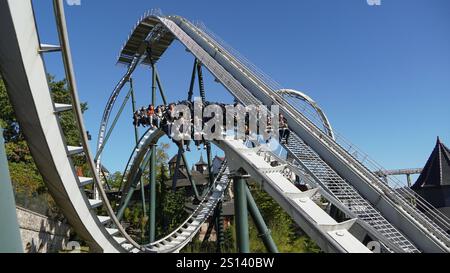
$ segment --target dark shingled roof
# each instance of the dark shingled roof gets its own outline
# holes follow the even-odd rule
[[[191,171],[191,174],[192,178],[197,186],[204,186],[208,184],[209,183],[208,176],[207,174],[203,174],[197,171]],[[178,172],[177,181],[177,188],[190,187],[191,187],[191,185],[186,172],[185,170],[181,170]],[[168,179],[170,180],[165,181],[166,186],[171,187],[172,185],[172,179]]]
[[[419,190],[425,188],[437,188],[445,186],[450,186],[450,150],[438,139],[436,145],[421,174],[416,183],[411,188],[415,190]]]
[[[171,165],[173,165],[171,164],[175,165],[177,161],[177,155],[173,156],[169,161],[168,164]],[[180,167],[185,166],[184,161],[182,160],[180,160]]]

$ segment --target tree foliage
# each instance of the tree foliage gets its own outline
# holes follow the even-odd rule
[[[308,236],[305,235],[288,214],[265,192],[255,186],[251,186],[251,191],[257,205],[271,233],[273,239],[278,248],[279,252],[284,253],[316,253],[321,251],[314,242],[310,240]],[[250,220],[250,243],[251,251],[255,253],[263,253],[267,251],[261,239],[254,223]]]
[[[9,100],[5,84],[0,77],[0,126],[4,128],[4,136],[6,143],[6,150],[12,182],[16,195],[16,199],[20,196],[19,200],[24,199],[32,199],[38,196],[43,195],[48,202],[48,206],[54,210],[56,210],[55,204],[49,195],[48,190],[36,166],[22,131],[15,115],[13,107]],[[77,146],[80,144],[80,137],[73,112],[67,112],[60,115],[60,123],[66,139],[67,144]],[[54,103],[71,104],[72,99],[65,80],[58,81],[52,76],[48,76],[50,90]],[[84,170],[86,169],[85,162],[82,158],[74,160],[75,165],[80,167]],[[87,110],[87,103],[81,105],[83,111]]]
[[[172,231],[183,223],[188,215],[184,208],[187,200],[186,195],[184,189],[174,192],[170,189],[166,187],[165,181],[169,179],[167,168],[164,164],[160,164],[160,174],[158,178],[158,192],[159,200],[157,200],[158,221],[157,223],[159,230],[158,234],[163,235],[167,235],[167,231],[171,232]]]

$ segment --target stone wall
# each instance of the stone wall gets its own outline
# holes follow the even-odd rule
[[[70,226],[59,221],[52,220],[47,217],[20,207],[16,207],[17,214],[24,251],[26,253],[56,253],[64,249],[70,237]]]

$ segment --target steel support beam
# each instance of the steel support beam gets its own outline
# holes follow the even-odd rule
[[[156,150],[156,146],[152,146],[152,155],[150,161],[150,172],[149,177],[150,183],[149,192],[150,190],[149,207],[149,233],[150,243],[154,242],[156,239],[156,156],[155,158]]]
[[[236,228],[237,248],[237,252],[242,253],[250,253],[249,240],[248,212],[247,208],[246,187],[247,187],[246,180],[247,177],[240,174],[236,174],[233,178],[234,193],[235,211],[235,224]]]
[[[204,85],[204,81],[202,68],[202,64],[196,58],[196,67],[198,76],[199,90],[200,95],[202,100],[203,105],[204,104],[206,100],[206,94]],[[211,144],[209,141],[205,141],[207,152],[208,171],[209,185],[212,186],[214,179],[212,173],[212,158]]]
[[[216,207],[217,214],[216,218],[217,242],[217,248],[216,252],[220,254],[223,250],[224,238],[224,226],[223,209],[223,205],[222,201],[219,201]]]
[[[215,224],[216,222],[217,216],[217,212],[215,209],[214,213],[211,218],[209,224],[208,222],[208,227],[204,237],[200,248],[203,249],[205,249],[206,245],[208,242],[211,235],[213,228],[217,225]],[[217,234],[217,231],[216,232]]]
[[[143,213],[143,218],[145,218],[147,214],[146,209],[145,188],[144,181],[140,176],[141,184],[140,182],[141,188],[140,186],[141,192],[142,205]],[[136,111],[136,103],[134,89],[133,83],[133,79],[131,77],[129,81],[130,82],[131,94],[132,102],[132,106],[133,116]],[[135,126],[134,127],[134,132],[136,145],[138,145],[139,140],[139,136],[138,129],[137,125]]]
[[[129,81],[130,83],[131,94],[132,102],[132,108],[133,114],[135,113],[137,109],[136,108],[136,101],[135,96],[133,83],[133,79],[131,77]],[[138,127],[136,126],[135,125],[134,130],[136,145],[137,145],[139,140]]]
[[[152,153],[150,161],[150,175],[149,179],[150,184],[149,191],[150,189],[149,208],[149,236],[150,244],[156,240],[156,146],[152,146]],[[156,96],[157,74],[154,64],[152,62],[152,104],[155,105],[156,103]]]
[[[193,99],[193,95],[195,83],[195,80],[197,68],[197,64],[198,60],[196,59],[195,58],[194,65],[191,78],[190,86],[188,94],[188,101],[192,101]]]
[[[268,228],[265,222],[249,189],[247,185],[245,188],[246,192],[247,203],[249,212],[256,226],[260,236],[267,250],[271,253],[278,253],[278,249],[271,235],[271,231]]]
[[[158,87],[158,88],[160,92],[161,98],[164,105],[167,105],[167,100],[165,96],[164,90],[161,82],[159,74],[155,66],[153,64],[153,68],[155,71],[156,76],[156,80]],[[153,104],[155,107],[156,102],[154,102]]]
[[[113,122],[106,135],[102,144],[99,148],[94,159],[94,161],[97,161],[101,155],[106,145],[106,144],[110,137],[112,133],[112,132],[116,125],[119,119],[125,108],[127,103],[130,98],[132,91],[132,89],[130,89],[130,90],[127,94],[118,112],[115,117]]]
[[[138,185],[139,181],[141,181],[141,192],[143,188],[142,186],[143,184],[142,174],[147,166],[148,162],[151,157],[152,153],[152,151],[144,158],[143,162],[138,171],[134,177],[132,177],[132,182],[123,202],[121,202],[119,210],[116,216],[120,222],[121,218],[122,219],[124,211],[128,206],[131,199]],[[144,207],[145,205],[145,193],[143,197],[144,199]],[[144,209],[145,211],[145,206]]]
[[[4,146],[3,130],[0,126],[0,209],[0,218],[2,222],[0,229],[0,253],[22,253],[23,251],[18,222],[12,186],[9,173],[8,163]]]
[[[184,151],[182,154],[182,159],[185,165],[186,172],[190,183],[193,189],[195,197],[197,200],[201,200],[201,198],[198,192],[198,190],[196,186],[195,182],[192,177],[192,174],[189,167],[188,162],[186,158]]]

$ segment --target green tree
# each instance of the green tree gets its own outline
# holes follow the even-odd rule
[[[9,100],[5,85],[0,75],[0,125],[4,130],[4,137],[6,142],[14,141],[18,141],[19,139],[23,139],[23,137],[20,133],[19,126],[15,116],[13,108],[9,101]]]
[[[268,227],[271,231],[272,237],[281,253],[316,253],[321,251],[316,244],[305,235],[288,214],[265,192],[259,189],[256,185],[251,186],[251,191],[257,205]],[[250,243],[251,251],[257,253],[262,253],[267,251],[264,246],[258,233],[255,224],[250,220]]]
[[[39,195],[44,195],[49,207],[53,210],[57,209],[51,197],[49,196],[48,191],[31,155],[30,151],[15,115],[13,107],[9,100],[5,84],[0,77],[0,125],[5,129],[4,134],[6,145],[6,150],[13,186],[16,193],[16,198],[19,204],[30,201],[29,199],[35,198]],[[74,145],[78,146],[80,143],[80,137],[73,113],[68,112],[60,114],[60,122],[68,145]],[[50,91],[55,103],[71,104],[71,95],[64,80],[58,82],[53,76],[48,76]],[[84,159],[77,159],[73,162],[84,171],[87,170]],[[83,111],[87,110],[87,103],[81,105]]]
[[[73,113],[69,111],[70,112],[64,112],[59,114],[61,126],[64,132],[67,144],[72,146],[76,146],[80,145],[81,136],[77,125],[75,117]],[[66,80],[56,81],[54,77],[49,75],[48,78],[50,88],[53,100],[55,103],[66,104],[72,104],[72,99],[70,93],[68,89]],[[87,103],[81,103],[82,114],[89,109]]]
[[[121,172],[118,171],[110,175],[108,180],[109,182],[109,184],[112,190],[119,190],[120,184],[121,186],[123,176]]]
[[[185,204],[187,200],[185,190],[178,190],[174,192],[169,188],[167,187],[165,182],[169,180],[168,170],[165,164],[160,164],[160,171],[157,178],[157,209],[158,215],[157,219],[158,233],[159,237],[163,237],[174,230],[184,222],[188,216],[187,212],[185,210]]]

